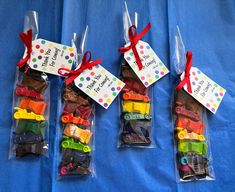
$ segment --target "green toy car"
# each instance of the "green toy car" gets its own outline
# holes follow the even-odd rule
[[[66,148],[73,149],[85,152],[86,153],[91,151],[90,147],[87,145],[85,145],[80,142],[75,142],[75,139],[74,138],[70,138],[67,136],[63,136],[63,140],[61,144],[62,147],[66,149]]]
[[[178,141],[178,152],[186,153],[190,152],[194,152],[201,155],[206,155],[207,153],[207,144],[204,142],[198,142],[186,141],[182,140],[184,141]]]
[[[47,126],[45,122],[30,121],[28,120],[19,120],[18,125],[16,129],[16,133],[20,134],[18,133],[28,132],[30,131],[36,134],[41,134],[42,136],[44,135],[44,131],[46,127]]]
[[[125,113],[124,115],[124,119],[128,121],[129,120],[151,120],[152,116],[151,118],[151,115],[145,114],[146,115],[135,113]]]

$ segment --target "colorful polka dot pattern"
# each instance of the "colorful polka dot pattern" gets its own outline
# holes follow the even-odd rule
[[[73,61],[75,56],[75,52],[74,48],[66,46],[52,42],[42,39],[38,39],[32,42],[32,52],[30,62],[30,67],[39,71],[42,71],[53,74],[58,75],[58,69],[64,67],[62,68],[66,68],[71,69]]]
[[[149,45],[148,43],[141,41],[140,40],[136,47],[143,65],[144,66],[142,70],[139,70],[132,50],[130,50],[124,54],[124,57],[129,64],[140,79],[145,86],[147,87],[154,83],[167,74],[169,71],[166,67],[158,57]]]
[[[86,70],[81,73],[75,80],[75,84],[85,93],[90,97],[92,98],[102,106],[107,109],[122,89],[123,88],[125,84],[116,77],[114,76],[100,65],[98,65],[94,67],[93,66],[92,70]]]
[[[193,92],[192,96],[201,103],[208,109],[212,112],[215,114],[221,102],[226,91],[225,89],[220,86],[208,77],[198,69],[196,67],[192,67],[190,71],[190,79],[192,88],[192,92]],[[184,86],[184,88],[187,92],[187,86]],[[209,90],[207,91],[202,91],[204,90]],[[207,86],[210,85],[212,86]]]

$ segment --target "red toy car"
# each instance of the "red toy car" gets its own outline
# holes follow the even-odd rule
[[[138,93],[144,95],[146,94],[148,89],[144,86],[141,82],[134,79],[128,79],[124,78],[123,80],[126,85],[125,86],[123,89],[123,91],[127,92],[128,91],[133,91]]]
[[[179,117],[178,119],[177,117],[176,123],[176,127],[178,127],[186,129],[190,131],[192,131],[198,134],[203,134],[204,128],[205,127],[204,124],[200,123],[201,122],[196,122],[186,118],[183,118]]]
[[[76,116],[80,116],[81,118],[88,119],[90,116],[92,112],[92,107],[91,109],[90,105],[81,105],[77,103],[67,103],[64,108],[64,113],[72,113]]]
[[[90,126],[90,121],[88,120],[86,120],[80,117],[74,117],[74,115],[70,113],[67,114],[63,115],[62,114],[61,121],[64,123],[71,123],[78,124],[86,126]]]
[[[36,92],[37,91],[32,90],[31,91],[28,87],[21,84],[17,84],[18,88],[16,88],[16,95],[20,96],[24,96],[38,99],[39,100],[43,100],[44,98],[45,97],[41,94]]]
[[[79,95],[74,91],[68,88],[65,88],[64,91],[63,95],[63,99],[68,102],[79,103],[77,104],[84,105],[89,105],[88,99],[87,101],[86,99]]]

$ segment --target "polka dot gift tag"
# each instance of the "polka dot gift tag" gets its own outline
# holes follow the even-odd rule
[[[124,83],[100,65],[96,65],[90,70],[88,69],[83,71],[74,81],[76,86],[80,89],[90,97],[97,102],[102,106],[107,109],[122,89],[124,87],[125,83]]]
[[[32,42],[32,51],[31,55],[30,60],[28,63],[30,67],[31,68],[35,70],[45,72],[51,74],[57,75],[61,76],[58,73],[58,69],[61,68],[65,68],[70,69],[72,68],[72,64],[75,56],[76,51],[75,48],[56,43],[52,42],[42,39],[37,39]]]
[[[213,113],[215,114],[223,98],[226,91],[226,90],[212,80],[197,68],[195,67],[191,67],[190,72],[190,79],[192,90],[192,94],[187,91],[187,84],[183,87],[185,91],[186,91],[199,102]],[[184,77],[184,72],[181,76],[181,81]]]
[[[143,84],[147,87],[154,83],[167,74],[169,71],[150,46],[149,44],[141,40],[137,43],[136,48],[139,55],[143,66],[142,70],[139,70],[134,54],[132,50],[133,49],[131,49],[123,54],[125,59],[139,78]],[[129,44],[125,45],[128,46]]]

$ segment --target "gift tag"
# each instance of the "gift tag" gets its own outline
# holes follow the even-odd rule
[[[190,72],[190,79],[192,90],[192,94],[188,92],[187,87],[187,85],[184,86],[184,90],[186,91],[199,102],[213,113],[215,114],[223,98],[226,91],[225,89],[216,83],[207,76],[197,68],[195,67],[191,67]],[[181,76],[181,81],[184,77],[184,72]]]
[[[131,49],[123,54],[125,59],[139,78],[146,88],[167,74],[169,71],[150,46],[149,44],[143,41],[139,41],[136,46],[137,51],[140,57],[143,66],[142,70],[139,70],[135,57],[133,53],[132,49]],[[128,46],[128,45],[129,44],[125,45]]]
[[[32,51],[31,55],[30,60],[28,63],[30,67],[31,68],[35,70],[45,72],[51,74],[57,75],[61,76],[57,73],[59,68],[64,68],[71,69],[76,52],[75,48],[56,43],[52,42],[42,39],[38,39],[33,41],[32,42]]]
[[[88,69],[83,71],[74,81],[76,86],[80,89],[90,97],[102,106],[107,109],[122,89],[125,85],[125,83],[124,83],[100,65],[96,65],[90,70]]]

